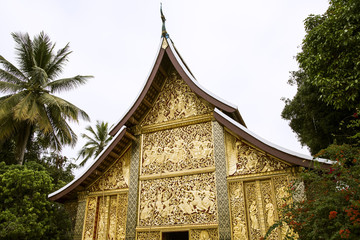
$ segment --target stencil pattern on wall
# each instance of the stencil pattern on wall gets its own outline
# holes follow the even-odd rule
[[[144,135],[141,174],[143,175],[154,174],[201,168],[212,166],[214,166],[213,145],[211,122],[197,124],[146,134]]]
[[[109,170],[106,171],[94,184],[90,186],[89,191],[94,191],[113,190],[125,188],[127,188],[129,183],[130,158],[130,150],[126,150],[128,151],[112,165]]]
[[[282,170],[290,167],[290,164],[287,164],[276,159],[254,148],[242,141],[241,141],[230,134],[226,132],[226,153],[228,164],[228,174],[231,176],[258,173],[263,173],[278,170]]]
[[[208,113],[212,111],[212,106],[208,103],[196,95],[184,81],[176,71],[175,71],[170,74],[170,76],[166,79],[164,87],[161,92],[153,107],[145,118],[141,124],[142,126],[147,125],[158,123],[194,116],[200,115]]]
[[[141,181],[140,200],[139,226],[152,226],[173,225],[198,224],[217,223],[217,208],[215,186],[215,178],[214,173],[205,173],[178,177],[147,180]]]

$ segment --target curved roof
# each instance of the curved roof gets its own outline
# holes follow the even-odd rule
[[[169,62],[175,69],[190,88],[194,92],[199,96],[204,99],[217,108],[220,109],[228,115],[233,119],[243,125],[246,126],[244,121],[241,116],[236,106],[224,100],[207,90],[199,84],[176,49],[172,42],[170,38],[162,37],[160,47],[156,58],[152,68],[148,77],[144,85],[137,98],[130,109],[129,109],[121,119],[113,128],[110,132],[110,135],[115,135],[120,128],[125,125],[129,127],[131,124],[131,119],[135,113],[139,108],[144,101],[151,87],[153,86],[158,72],[164,72],[164,67],[161,66],[165,61],[169,61]],[[148,106],[153,103],[147,103]]]
[[[221,124],[240,137],[246,141],[270,154],[287,162],[301,166],[306,167],[313,167],[315,161],[319,162],[325,168],[330,166],[334,162],[329,160],[320,158],[315,159],[310,156],[291,151],[282,147],[276,145],[258,136],[243,126],[226,115],[218,109],[214,109],[214,115],[215,119]]]
[[[152,107],[156,99],[156,97],[160,92],[167,76],[167,70],[172,66],[191,89],[196,94],[207,101],[215,107],[214,114],[215,119],[231,131],[253,145],[276,157],[284,160],[290,163],[306,167],[313,167],[314,161],[311,157],[290,151],[275,145],[257,136],[248,130],[236,106],[218,97],[204,88],[199,84],[178,52],[172,42],[168,37],[162,37],[160,46],[155,61],[144,85],[134,103],[109,133],[114,137],[109,144],[90,166],[84,170],[82,174],[62,188],[48,195],[50,200],[59,201],[64,201],[75,197],[76,192],[84,190],[89,184],[97,179],[100,173],[106,169],[123,154],[125,149],[130,145],[135,138],[130,131],[131,127],[138,125],[141,120]],[[315,159],[327,168],[333,162],[323,159]]]
[[[83,173],[63,187],[52,193],[48,195],[49,199],[55,201],[67,195],[72,195],[71,192],[76,189],[83,191],[84,187],[80,185],[88,178],[92,180],[96,179],[98,176],[96,169],[102,165],[105,165],[107,160],[111,162],[114,160],[112,159],[106,159],[109,157],[109,153],[114,151],[114,150],[120,142],[127,139],[125,138],[131,138],[124,125],[108,145],[98,156],[91,165],[84,169]],[[102,168],[107,169],[107,165]]]

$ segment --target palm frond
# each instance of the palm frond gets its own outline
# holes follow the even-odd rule
[[[59,97],[52,95],[48,93],[44,93],[39,97],[39,101],[44,104],[45,104],[50,108],[57,108],[59,112],[63,113],[62,114],[62,117],[64,117],[69,120],[77,122],[79,118],[80,117],[85,120],[89,120],[90,119],[88,115],[82,110],[69,102]]]
[[[52,58],[46,69],[47,73],[48,73],[49,79],[53,79],[57,77],[62,71],[64,66],[68,60],[68,56],[71,52],[72,53],[69,49],[69,43],[63,48],[58,50],[57,54]]]
[[[4,92],[2,93],[8,92],[15,93],[23,89],[24,88],[20,85],[10,82],[8,82],[0,81],[0,92]],[[0,73],[1,75],[1,70]]]
[[[34,56],[33,44],[28,34],[28,33],[23,34],[21,33],[12,33],[13,38],[17,45],[15,48],[16,50],[17,58],[20,68],[21,71],[27,73],[27,74],[31,73],[33,67],[36,66],[36,62]]]
[[[16,67],[8,61],[2,56],[0,54],[0,62],[3,66],[5,70],[5,71],[12,75],[16,76],[16,78],[23,81],[27,81],[27,77]]]
[[[52,50],[54,46],[52,45],[54,45],[51,41],[48,35],[47,36],[44,32],[40,32],[40,34],[34,37],[33,42],[32,40],[34,53],[34,58],[36,62],[36,66],[42,68],[42,69],[46,69],[49,63],[52,58]]]
[[[56,92],[60,92],[64,90],[70,90],[75,88],[86,83],[89,78],[93,78],[93,76],[80,76],[80,75],[70,78],[59,79],[48,83],[46,87],[50,87],[50,91],[53,93]]]
[[[46,72],[43,68],[35,66],[32,71],[31,74],[31,86],[40,89],[38,90],[45,88],[42,86],[46,86],[48,79],[47,73]]]

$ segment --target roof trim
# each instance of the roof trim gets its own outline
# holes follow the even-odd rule
[[[142,89],[133,104],[123,116],[119,122],[112,129],[109,134],[114,136],[119,129],[127,122],[136,110],[140,105],[151,85],[153,81],[161,63],[165,53],[166,53],[176,70],[192,90],[198,95],[206,100],[212,104],[217,108],[221,109],[226,112],[234,114],[237,119],[245,126],[246,126],[236,106],[224,100],[207,90],[199,84],[190,71],[187,66],[182,59],[172,42],[170,38],[161,37],[160,45],[156,59],[145,83],[144,84]],[[169,44],[165,49],[161,47],[164,40]]]
[[[315,161],[320,163],[322,166],[327,168],[334,163],[333,161],[321,158],[314,159],[313,157],[295,152],[284,148],[270,142],[258,136],[240,124],[229,117],[218,109],[214,109],[214,116],[217,121],[242,138],[253,145],[274,156],[293,164],[299,165],[305,167],[313,167]]]
[[[124,136],[126,132],[126,128],[124,125],[120,130],[107,146],[104,149],[94,161],[94,162],[85,169],[84,169],[83,173],[63,187],[52,193],[48,195],[48,198],[53,201],[55,201],[59,199],[73,190],[78,186],[98,167],[117,144]]]
[[[165,52],[165,50],[161,47],[164,38],[161,38],[160,47],[159,45],[157,56],[154,61],[153,66],[150,71],[146,80],[143,85],[142,89],[139,93],[132,105],[125,113],[120,119],[118,123],[113,127],[109,133],[109,135],[114,136],[119,130],[130,118],[139,106],[144,98],[150,87],[154,79],[158,69],[160,65]]]

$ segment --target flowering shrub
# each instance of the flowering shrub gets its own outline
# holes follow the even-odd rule
[[[286,203],[281,210],[282,214],[281,219],[270,228],[265,238],[270,235],[271,231],[280,225],[293,231],[288,231],[286,239],[294,239],[294,231],[299,239],[359,239],[360,233],[360,148],[347,145],[332,145],[322,151],[316,156],[333,160],[335,162],[328,170],[316,165],[314,169],[304,169],[300,175],[298,180],[293,183],[289,188],[290,195],[295,196],[299,195],[297,184],[301,183],[305,183],[305,197],[300,201],[286,199]]]

